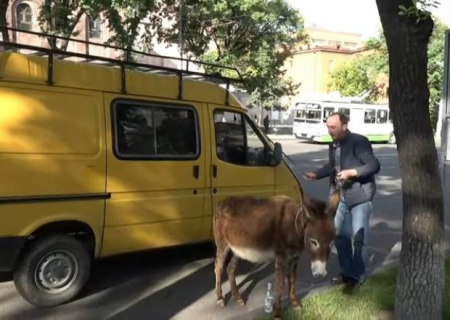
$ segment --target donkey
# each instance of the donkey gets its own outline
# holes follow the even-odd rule
[[[335,238],[334,218],[340,198],[340,193],[338,189],[331,196],[328,202],[305,197],[304,201],[300,205],[288,197],[284,196],[274,196],[266,198],[260,198],[248,196],[231,196],[219,202],[215,209],[213,225],[214,238],[216,246],[215,271],[216,282],[215,287],[217,303],[218,307],[224,307],[225,303],[222,294],[222,275],[227,255],[231,251],[232,256],[227,268],[231,292],[238,305],[245,305],[238,290],[235,277],[235,272],[239,258],[255,263],[261,263],[275,260],[275,292],[274,315],[275,319],[280,319],[281,313],[281,296],[284,290],[284,278],[288,276],[289,292],[289,297],[291,304],[294,308],[301,308],[296,296],[296,282],[298,257],[305,248],[311,258],[311,268],[313,276],[317,278],[325,277],[327,273],[326,266],[331,249],[331,245]],[[286,266],[288,274],[285,274]]]

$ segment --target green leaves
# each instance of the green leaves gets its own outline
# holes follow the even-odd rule
[[[259,101],[259,105],[278,98],[286,94],[291,88],[286,80],[281,80],[284,73],[282,69],[286,58],[290,56],[298,43],[307,39],[303,31],[303,21],[298,12],[290,7],[286,0],[185,0],[182,21],[182,37],[183,51],[185,55],[218,64],[225,64],[238,68],[247,80],[244,87],[248,92],[253,94],[252,101]],[[180,38],[179,29],[180,16],[179,11],[179,1],[171,6],[167,5],[163,11],[164,17],[172,19],[172,24],[158,33],[160,41],[177,44]]]
[[[79,31],[74,29],[85,12],[86,8],[95,8],[94,0],[44,0],[40,8],[38,19],[39,26],[44,33],[52,35],[65,37],[78,36]],[[67,50],[68,41],[55,41],[53,37],[48,37],[48,41],[51,47],[63,50]]]
[[[382,87],[388,85],[387,81],[389,73],[388,55],[385,38],[381,31],[377,37],[370,39],[366,42],[366,49],[372,50],[360,55],[353,61],[342,65],[335,69],[331,76],[331,80],[328,86],[330,91],[339,90],[343,95],[352,96],[371,91],[367,99],[373,101],[382,97]],[[430,111],[432,124],[435,125],[438,117],[438,109],[441,97],[441,91],[443,79],[443,65],[444,53],[445,31],[448,27],[441,22],[435,19],[435,26],[428,47],[428,80],[430,91]]]
[[[163,1],[157,0],[97,0],[101,5],[101,11],[106,19],[108,28],[112,31],[113,35],[106,43],[131,50],[138,44],[140,44],[138,49],[142,51],[149,51],[152,45],[151,40],[155,33],[148,28],[151,23],[158,25],[162,21],[157,19],[158,14],[162,7]],[[126,55],[125,59],[132,59],[132,55]],[[142,20],[147,20],[147,23],[142,24]],[[143,30],[140,29],[144,26]]]
[[[93,19],[97,18],[101,13],[106,20],[108,28],[112,31],[113,35],[106,43],[121,47],[131,49],[140,35],[140,25],[143,19],[148,18],[151,22],[152,14],[156,13],[161,9],[162,1],[156,0],[44,0],[41,6],[38,20],[42,31],[49,34],[66,37],[76,36],[80,31],[75,29],[82,16],[85,15]],[[62,42],[58,49],[66,50],[68,42]],[[52,47],[58,46],[50,37],[49,42]],[[149,36],[149,31],[144,34]],[[146,44],[150,44],[150,40]],[[140,48],[143,50],[147,48]]]
[[[380,76],[387,72],[388,67],[386,57],[375,51],[374,53],[360,56],[353,61],[341,65],[335,69],[331,76],[331,80],[328,85],[329,91],[339,91],[342,95],[349,96],[356,96],[368,92],[367,100],[375,100],[382,97],[386,79]]]
[[[171,44],[179,44],[180,39],[185,56],[238,68],[247,80],[243,87],[250,93],[255,104],[271,106],[278,105],[278,100],[299,88],[299,84],[293,84],[291,80],[285,79],[283,67],[287,58],[291,56],[297,45],[307,40],[303,26],[303,20],[299,13],[289,5],[287,0],[52,0],[45,0],[41,6],[39,19],[41,28],[46,33],[69,37],[77,34],[76,26],[84,14],[94,19],[100,16],[105,19],[108,28],[112,31],[112,37],[106,42],[126,49],[150,50],[155,41]],[[67,43],[51,42],[51,36],[48,40],[53,47],[59,46],[63,50],[67,48]],[[237,77],[229,72],[215,69],[231,77]],[[184,4],[180,13],[180,3]],[[124,56],[129,59],[129,55]]]
[[[436,7],[441,3],[436,0],[411,0],[412,4],[408,7],[404,5],[398,5],[399,11],[399,15],[409,17],[415,19],[417,24],[418,23],[427,19],[431,16],[431,12],[428,10],[432,7]]]

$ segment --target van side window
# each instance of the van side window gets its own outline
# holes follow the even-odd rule
[[[218,158],[223,161],[239,165],[248,166],[264,166],[269,165],[270,160],[267,152],[267,148],[255,131],[249,119],[242,114],[233,112],[216,110],[214,116],[216,140],[216,149]]]
[[[117,102],[113,108],[113,115],[115,130],[115,152],[120,158],[155,159],[194,159],[198,157],[199,151],[199,144],[197,130],[197,123],[196,113],[193,108],[181,106],[170,106],[155,104],[135,102]]]

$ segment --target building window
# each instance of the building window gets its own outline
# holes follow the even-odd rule
[[[334,70],[335,65],[334,60],[333,61],[332,59],[328,61],[328,73],[332,73]]]
[[[334,47],[338,49],[341,47],[341,42],[339,41],[329,41],[329,45],[332,47]]]
[[[320,46],[325,46],[327,43],[327,41],[322,39],[313,39],[312,42],[315,47]]]
[[[16,14],[17,28],[22,30],[31,31],[32,29],[33,13],[31,8],[28,4],[24,3],[20,3],[16,8]]]
[[[358,45],[357,43],[349,42],[344,42],[344,46],[346,47],[353,48],[357,46]]]
[[[101,38],[102,36],[102,23],[100,19],[99,18],[95,19],[93,19],[89,18],[89,38]]]

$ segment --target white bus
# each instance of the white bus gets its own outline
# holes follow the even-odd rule
[[[293,128],[293,133],[297,139],[305,139],[320,143],[331,142],[331,137],[328,133],[326,125],[326,120],[329,114],[337,111],[342,112],[349,117],[349,128],[352,132],[361,134],[365,136],[372,142],[380,142],[395,143],[395,137],[393,133],[393,127],[388,104],[369,104],[344,98],[333,100],[313,100],[296,103],[295,110]]]

